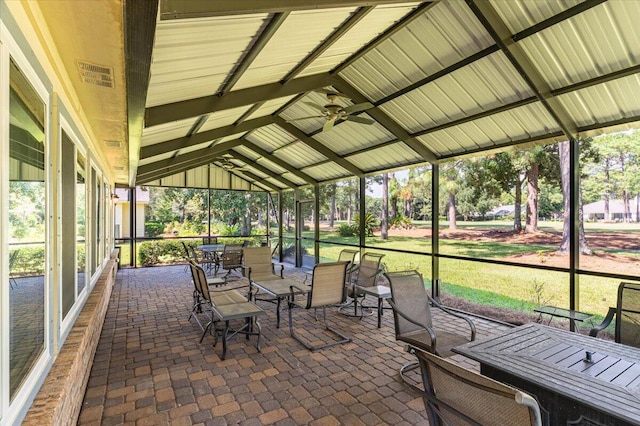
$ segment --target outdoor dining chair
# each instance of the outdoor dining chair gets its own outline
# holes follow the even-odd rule
[[[378,309],[382,300],[381,296],[389,291],[389,287],[378,288],[378,280],[383,271],[382,260],[385,255],[381,254],[367,252],[362,255],[359,264],[350,271],[350,278],[346,283],[347,299],[351,300],[339,309],[340,313],[351,316],[356,316],[363,317],[366,311],[368,316],[373,313],[373,308]],[[367,295],[375,296],[378,300],[378,306],[367,306],[363,303]],[[353,313],[348,312],[353,306]],[[353,280],[350,279],[353,274]]]
[[[243,269],[242,258],[242,245],[234,244],[225,244],[223,252],[220,258],[221,268],[227,270],[225,277],[226,278],[230,275],[232,271],[236,270],[237,271]]]
[[[19,256],[20,250],[21,249],[16,249],[11,253],[9,261],[9,273],[10,289],[13,289],[15,285],[16,286],[17,286],[17,282],[13,276],[12,272],[16,262]]]
[[[540,408],[536,400],[531,396],[514,388],[464,368],[426,351],[415,350],[420,365],[424,387],[424,391],[420,390],[431,426],[448,425],[480,425],[485,426],[523,425],[542,426]]]
[[[248,247],[243,249],[243,259],[245,275],[251,281],[260,281],[278,279],[282,279],[283,275],[284,265],[279,264],[276,269],[276,265],[273,261],[270,248],[267,245],[262,247]]]
[[[640,283],[621,282],[618,287],[617,303],[615,307],[610,307],[606,316],[600,325],[590,330],[590,336],[597,337],[598,333],[608,327],[615,318],[615,342],[636,347],[640,347]]]
[[[291,286],[291,294],[288,305],[289,328],[291,336],[299,342],[306,348],[313,351],[336,345],[350,342],[351,339],[338,331],[329,327],[326,314],[326,308],[344,303],[345,299],[345,288],[344,286],[348,262],[328,262],[314,265],[310,288],[303,284],[299,286]],[[323,313],[324,329],[338,339],[325,344],[313,345],[299,337],[294,331],[293,318],[293,311],[297,308],[301,308],[306,310],[322,308]],[[304,299],[295,299],[299,295],[304,295]]]
[[[411,271],[389,272],[384,274],[390,284],[391,290],[391,297],[388,301],[393,310],[394,316],[395,336],[397,340],[407,344],[406,351],[415,352],[416,348],[433,353],[442,357],[447,357],[453,355],[451,348],[475,340],[476,329],[474,323],[468,318],[447,308],[431,297],[427,292],[422,275],[418,271],[410,270]],[[468,329],[468,333],[464,335],[450,332],[434,324],[431,311],[431,306],[438,309],[447,315],[446,323],[460,322],[462,326]],[[407,377],[406,373],[419,367],[418,361],[412,361],[400,368],[400,376],[404,382],[417,389],[416,383]],[[439,322],[444,324],[444,320]]]

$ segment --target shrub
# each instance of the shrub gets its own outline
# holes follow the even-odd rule
[[[372,213],[366,213],[364,216],[364,228],[366,236],[373,236],[373,228],[378,226],[379,222],[377,217]],[[355,221],[356,231],[355,235],[359,235],[359,216],[357,216]]]
[[[153,222],[147,221],[149,222],[145,222],[145,235],[150,236],[154,236],[161,235],[163,232],[165,227],[163,223],[157,222]]]
[[[355,224],[341,224],[339,228],[339,233],[341,237],[350,237],[359,235],[359,227]]]
[[[184,257],[184,249],[181,241],[173,240],[159,240],[155,241],[147,241],[140,244],[138,248],[138,259],[141,266],[149,266],[161,263],[174,263],[182,261]],[[197,245],[197,242],[187,242],[188,245]]]
[[[236,224],[230,225],[225,224],[221,226],[220,235],[226,236],[237,235],[239,234],[240,228],[239,224]]]
[[[389,219],[389,225],[394,227],[401,228],[409,228],[412,226],[412,222],[410,218],[403,215],[398,215],[400,216],[395,216]]]

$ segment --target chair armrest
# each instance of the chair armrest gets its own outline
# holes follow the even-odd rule
[[[284,265],[279,263],[273,263],[272,261],[272,267],[274,275],[279,275],[281,279],[282,278],[283,278]],[[280,272],[276,272],[276,266],[278,267],[279,271]]]
[[[464,320],[469,325],[471,332],[471,337],[470,341],[475,341],[476,331],[475,324],[466,316],[452,310],[443,305],[433,298],[427,294],[427,296],[432,305],[437,308],[448,314]]]
[[[597,334],[604,329],[608,327],[611,323],[614,317],[616,312],[616,308],[610,307],[604,319],[601,324],[596,327],[592,328],[589,333],[589,336],[593,337],[597,337]]]
[[[421,323],[410,317],[400,310],[391,299],[387,299],[387,301],[394,311],[396,313],[400,316],[407,321],[424,329],[429,335],[432,345],[433,352],[435,353],[436,341],[436,335],[433,329],[425,324]]]
[[[305,294],[305,290],[295,285],[290,285],[290,295],[288,304],[290,308],[296,303],[295,301],[295,297],[296,295]],[[307,304],[306,309],[309,309],[310,300],[310,296],[309,298],[310,293],[308,292],[306,293],[307,299]]]

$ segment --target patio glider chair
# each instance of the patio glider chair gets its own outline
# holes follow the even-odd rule
[[[476,329],[472,321],[465,316],[450,310],[428,295],[422,275],[415,270],[407,271],[384,273],[391,286],[391,297],[388,301],[393,310],[396,340],[403,342],[407,345],[405,349],[412,354],[417,349],[430,352],[442,357],[447,357],[453,355],[451,348],[475,340]],[[464,327],[469,329],[468,334],[463,335],[444,330],[441,326],[437,328],[432,319],[431,306],[440,310],[447,318],[437,322],[449,324],[453,321],[461,323]],[[417,361],[412,361],[400,368],[400,376],[405,383],[417,389],[415,382],[406,376],[407,372],[416,369],[419,365]]]
[[[640,283],[620,282],[618,289],[617,303],[616,307],[610,307],[606,316],[602,323],[598,326],[591,329],[590,336],[597,337],[598,333],[609,326],[615,316],[615,342],[635,347],[640,347]]]
[[[246,335],[247,341],[250,335],[257,335],[257,348],[260,352],[260,340],[261,328],[257,317],[265,314],[264,310],[248,300],[244,295],[237,291],[240,288],[230,289],[211,289],[206,284],[206,275],[203,269],[194,262],[190,262],[195,287],[198,294],[198,302],[193,307],[188,319],[194,318],[203,332],[200,339],[200,344],[209,329],[214,337],[214,348],[217,344],[218,338],[221,338],[223,347],[221,359],[225,360],[227,349],[227,343],[229,339],[239,334]],[[235,320],[243,320],[243,324],[237,328],[230,328],[230,322]],[[203,313],[209,321],[204,326],[198,317],[197,313]]]
[[[542,426],[539,404],[532,396],[499,382],[462,367],[426,351],[416,350],[416,355],[420,364],[425,391],[420,390],[427,412],[429,424],[433,426],[446,425],[479,425],[488,426],[521,425]]]
[[[234,244],[225,244],[223,252],[221,256],[220,255],[221,268],[227,270],[225,277],[226,278],[230,275],[232,271],[236,270],[242,270],[243,266],[242,261],[242,245]]]
[[[389,297],[389,287],[378,285],[378,280],[383,271],[382,262],[383,254],[371,253],[367,252],[362,255],[359,264],[351,271],[354,276],[353,280],[347,281],[347,298],[352,300],[349,303],[339,309],[340,313],[351,316],[356,316],[362,318],[365,314],[370,315],[373,313],[373,309],[376,309],[378,314],[378,328],[380,328],[383,308],[382,304],[384,299]],[[377,306],[365,306],[364,301],[367,295],[375,297],[377,300]],[[353,313],[348,312],[353,305]]]
[[[330,262],[316,264],[313,269],[313,273],[310,288],[303,284],[299,287],[295,286],[291,286],[291,295],[289,299],[288,306],[289,328],[291,336],[299,342],[306,348],[313,351],[336,345],[351,342],[350,338],[335,330],[329,327],[326,316],[326,308],[329,306],[335,306],[345,302],[345,286],[344,286],[348,262]],[[324,329],[340,339],[326,344],[313,345],[308,342],[303,340],[295,333],[293,323],[293,312],[295,308],[309,309],[322,308],[323,312]],[[296,296],[303,294],[306,300],[296,300]]]

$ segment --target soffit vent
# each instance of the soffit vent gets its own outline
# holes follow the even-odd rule
[[[119,148],[121,147],[121,143],[120,141],[112,140],[105,140],[104,144],[106,145],[104,146],[115,148]]]
[[[112,68],[81,61],[77,61],[82,81],[88,83],[103,87],[114,88],[113,73]]]
[[[123,166],[113,166],[113,169],[117,171],[124,171],[125,169],[125,167]]]

